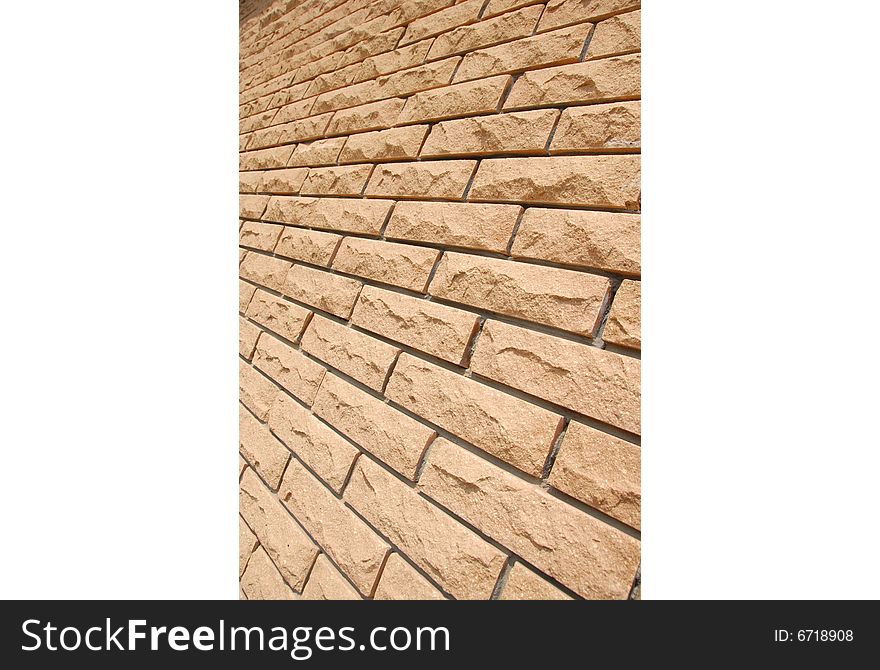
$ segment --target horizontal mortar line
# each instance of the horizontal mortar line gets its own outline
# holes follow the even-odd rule
[[[637,435],[552,402],[527,393],[514,387],[506,385],[489,378],[485,378],[472,372],[472,379],[494,389],[570,419],[575,420],[637,446],[641,446],[641,437]],[[352,324],[352,329],[392,345],[417,358],[463,375],[464,368],[407,345]],[[339,324],[348,326],[349,322],[337,316],[302,302],[247,278],[241,277],[242,281],[251,284],[301,307],[312,311]],[[268,328],[262,325],[263,330]]]

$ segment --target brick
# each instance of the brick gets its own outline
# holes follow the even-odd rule
[[[517,562],[513,566],[508,574],[504,585],[499,596],[498,600],[572,600],[572,598],[542,577],[521,563]]]
[[[315,102],[315,96],[310,98],[291,103],[280,108],[275,116],[273,120],[273,124],[279,124],[286,123],[308,117]]]
[[[245,312],[256,290],[256,287],[244,281],[239,280],[239,311],[243,313]]]
[[[318,76],[313,80],[308,92],[308,96],[315,96],[328,91],[337,89],[355,82],[357,74],[361,71],[362,67],[360,63],[356,63],[338,69],[334,71],[325,73]]]
[[[276,114],[276,110],[271,110],[271,111],[258,114],[240,120],[239,127],[240,133],[245,133],[264,128],[271,124]]]
[[[243,473],[248,464],[247,463],[239,454],[239,478]]]
[[[489,599],[507,556],[378,466],[365,458],[359,458],[344,496],[345,500],[447,592],[457,599]]]
[[[568,108],[563,112],[550,148],[551,153],[602,151],[635,150],[640,148],[640,134],[641,127],[640,102],[636,101]]]
[[[577,266],[593,268],[631,275],[640,275],[640,214],[630,214],[554,209],[528,208],[524,213],[510,253],[515,257],[531,258]]]
[[[389,200],[347,200],[332,198],[273,197],[269,203],[264,219],[305,227],[339,231],[377,235],[385,221],[393,203]]]
[[[425,125],[418,125],[357,134],[349,137],[340,156],[340,163],[350,163],[362,161],[375,161],[409,159],[417,157],[429,127]]]
[[[487,5],[483,13],[483,18],[487,18],[525,6],[537,4],[543,4],[546,0],[490,0]]]
[[[241,578],[241,590],[249,600],[296,600],[297,596],[284,581],[281,575],[268,556],[264,549],[260,547],[253,553]]]
[[[344,578],[323,554],[319,555],[308,581],[302,593],[302,600],[361,600],[356,590]]]
[[[438,36],[432,45],[428,56],[429,60],[445,56],[462,53],[483,47],[490,46],[531,35],[543,10],[543,7],[532,6],[510,12],[493,18],[453,29]]]
[[[267,418],[269,427],[281,440],[333,490],[340,493],[350,471],[352,464],[359,453],[355,447],[320,421],[300,404],[281,392],[272,405]]]
[[[357,106],[386,97],[378,95],[375,80],[356,83],[339,89],[322,93],[317,99],[312,114],[327,113]],[[327,130],[327,134],[333,134],[332,126]]]
[[[587,59],[603,57],[636,51],[640,50],[641,32],[641,11],[636,11],[612,17],[597,24],[587,52]]]
[[[293,146],[282,146],[273,148],[247,152],[239,154],[239,160],[240,170],[261,170],[273,168],[282,168],[286,166],[294,150]]]
[[[404,353],[400,358],[389,381],[385,394],[388,398],[433,423],[500,459],[536,477],[540,477],[545,461],[562,426],[562,417],[473,380]]]
[[[456,0],[411,0],[408,2],[394,2],[394,5],[400,5],[390,12],[390,20],[389,25],[406,25],[421,17],[449,6],[455,4]],[[389,11],[386,9],[382,8],[374,11]]]
[[[254,367],[260,370],[273,379],[281,386],[308,405],[312,404],[325,372],[325,369],[296,350],[267,333],[263,333],[258,341],[254,358]]]
[[[239,263],[240,265],[247,253],[247,250],[243,249],[244,248],[239,247]],[[243,221],[240,221],[240,223],[239,230],[240,230],[243,223]]]
[[[400,350],[383,342],[318,315],[311,320],[302,342],[303,350],[375,390],[381,391],[388,373]]]
[[[308,168],[287,168],[289,169],[272,170],[264,172],[260,183],[257,188],[261,193],[282,194],[295,194],[299,192],[309,172]]]
[[[309,310],[262,290],[257,290],[249,304],[246,315],[252,320],[268,329],[289,340],[297,342],[311,314]]]
[[[481,162],[468,199],[545,204],[578,205],[635,209],[640,208],[640,157],[628,155],[596,156],[560,156],[549,158],[516,158],[488,159]]]
[[[275,290],[280,290],[284,285],[285,278],[291,265],[288,261],[249,251],[239,266],[240,276],[262,286]]]
[[[445,596],[395,552],[389,556],[374,595],[374,600],[444,600]]]
[[[294,83],[312,80],[319,75],[328,72],[333,71],[342,55],[341,53],[332,53],[323,57],[305,64],[298,69],[294,77]]]
[[[374,81],[374,94],[375,99],[410,96],[417,93],[449,84],[461,57],[453,57],[411,68],[380,77]]]
[[[433,126],[430,134],[421,152],[421,156],[460,156],[472,154],[512,153],[533,154],[543,154],[552,129],[559,115],[557,110],[535,110],[453,120],[440,122]]]
[[[251,469],[244,472],[240,485],[239,507],[241,515],[258,538],[260,543],[287,583],[296,590],[301,590],[307,574],[319,552],[308,536],[294,520],[273,494],[265,487]]]
[[[263,212],[268,201],[268,196],[258,195],[240,195],[239,200],[239,214],[241,218],[259,219]]]
[[[268,136],[271,144],[284,144],[294,142],[298,142],[320,138],[324,133],[333,114],[328,113],[310,117],[285,124],[280,125],[274,128],[278,137]],[[257,139],[256,133],[253,141]]]
[[[239,360],[239,400],[254,413],[261,421],[265,420],[272,404],[279,391],[278,387],[259,373],[249,365]]]
[[[388,196],[406,198],[419,198],[461,199],[476,165],[476,161],[460,160],[414,163],[398,163],[380,164],[376,166],[365,193],[368,196]]]
[[[389,547],[384,541],[316,479],[294,458],[288,466],[278,495],[294,516],[363,595],[371,595]]]
[[[586,40],[593,28],[593,24],[585,23],[546,33],[466,54],[455,76],[455,81],[463,81],[524,70],[578,62]]]
[[[373,168],[372,164],[358,164],[360,165],[338,166],[311,169],[302,189],[303,195],[314,195],[329,194],[357,196],[361,194]]]
[[[361,105],[337,111],[326,133],[334,135],[361,132],[392,127],[404,105],[404,99],[393,98],[388,100]]]
[[[372,56],[393,50],[404,30],[402,26],[371,37],[350,47],[343,55],[339,63],[339,67],[345,67],[355,63],[359,63]]]
[[[510,79],[506,74],[496,77],[455,84],[418,93],[409,98],[399,118],[397,123],[410,123],[420,121],[431,121],[473,114],[491,113],[497,110],[503,93]]]
[[[625,280],[616,293],[602,336],[603,341],[621,346],[640,350],[641,339],[640,332],[640,281]]]
[[[247,360],[251,359],[257,339],[261,331],[254,325],[245,319],[239,317],[239,354]]]
[[[409,24],[399,44],[403,45],[445,32],[460,25],[476,21],[485,0],[468,0],[463,2],[416,20]]]
[[[345,319],[349,316],[362,286],[361,282],[348,278],[300,265],[294,265],[289,272],[282,292],[294,299]]]
[[[639,98],[640,94],[640,54],[634,54],[526,72],[515,82],[504,105],[505,110],[549,105],[589,103]]]
[[[241,135],[239,137],[239,152],[246,150],[252,138],[252,132],[247,134]]]
[[[290,451],[270,433],[268,428],[259,422],[243,405],[239,404],[239,448],[240,452],[273,490],[278,488],[282,475],[289,459]]]
[[[278,255],[316,265],[328,265],[339,243],[341,236],[334,234],[298,228],[284,227],[274,252]]]
[[[308,167],[331,165],[335,164],[345,141],[345,137],[341,138],[332,138],[297,144],[296,149],[290,157],[288,165],[293,166],[310,166]]]
[[[564,437],[548,480],[548,484],[635,528],[640,530],[641,483],[640,476],[641,449],[635,445],[577,422],[571,422]]]
[[[418,292],[425,292],[429,276],[440,254],[438,250],[410,245],[358,238],[345,237],[332,264],[333,269],[343,272],[406,288]]]
[[[259,171],[254,171],[250,172],[239,172],[239,193],[256,193],[263,177],[263,172]]]
[[[322,385],[313,408],[315,413],[359,445],[409,479],[414,479],[417,465],[425,449],[435,435],[434,431],[332,374],[328,374]]]
[[[242,246],[253,248],[269,252],[273,251],[282,231],[282,226],[251,221],[245,221],[242,226],[239,233],[239,244]]]
[[[417,488],[498,542],[585,598],[596,599],[622,599],[627,597],[639,563],[640,544],[637,540],[552,496],[537,485],[528,482],[445,440],[439,439],[431,450]]]
[[[610,286],[608,278],[585,273],[451,252],[447,252],[441,261],[429,288],[429,293],[440,298],[547,325],[588,336],[595,333]]]
[[[351,318],[353,324],[461,366],[466,358],[468,345],[479,324],[479,318],[474,314],[435,303],[366,285],[361,294]]]
[[[504,253],[522,208],[514,205],[426,202],[411,201],[397,203],[385,232],[385,238],[417,241]]]
[[[245,523],[241,517],[239,517],[239,576],[243,573],[246,565],[252,553],[258,544],[258,540]]]
[[[577,22],[600,19],[612,14],[639,8],[640,4],[639,0],[549,0],[544,13],[539,23],[538,30],[540,32]]]
[[[472,357],[471,368],[473,372],[633,433],[640,432],[640,361],[630,357],[494,321],[487,321]]]
[[[422,64],[434,39],[426,39],[386,53],[376,55],[367,59],[363,62],[361,71],[358,76],[358,81],[365,81]]]

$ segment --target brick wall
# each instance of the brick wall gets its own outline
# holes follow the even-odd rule
[[[638,597],[640,543],[640,3],[626,0],[313,0],[272,3],[248,0],[241,2],[240,101],[240,597],[283,599],[549,599]]]

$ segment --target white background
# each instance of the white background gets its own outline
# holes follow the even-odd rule
[[[2,448],[0,596],[8,598],[233,598],[237,596],[236,318],[237,2],[193,1],[130,4],[114,2],[14,4],[4,8],[2,129],[5,236],[2,257]],[[643,594],[645,598],[877,597],[878,409],[877,185],[876,8],[866,2],[844,16],[830,16],[828,4],[797,2],[647,2],[644,13],[644,286]]]

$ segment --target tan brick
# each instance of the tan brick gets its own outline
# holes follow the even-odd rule
[[[641,32],[641,11],[636,11],[612,17],[598,23],[587,52],[587,60],[591,59],[632,52],[640,50]]]
[[[250,148],[256,148],[255,141],[263,145],[282,144],[317,139],[323,135],[333,114],[328,112],[277,126],[255,133]],[[259,133],[266,133],[266,135],[258,138]]]
[[[337,111],[326,133],[335,135],[361,132],[392,127],[395,123],[399,113],[404,108],[404,100],[399,98],[394,98],[362,105]]]
[[[305,82],[287,87],[273,93],[269,104],[269,108],[275,108],[280,107],[303,98],[308,89],[310,82]]]
[[[452,57],[411,68],[380,77],[374,81],[374,94],[375,99],[410,96],[416,93],[443,86],[449,84],[461,57]]]
[[[334,198],[273,197],[270,201],[264,219],[305,227],[377,235],[386,219],[393,202],[389,200],[349,200]]]
[[[361,62],[373,56],[387,52],[394,48],[405,29],[402,26],[368,38],[350,47],[343,55],[339,63],[339,67],[344,67]]]
[[[504,554],[371,461],[363,457],[358,460],[344,495],[345,500],[444,589],[456,599],[489,599],[506,558]]]
[[[300,265],[294,265],[288,274],[286,282],[282,292],[294,299],[345,319],[349,316],[360,291],[362,283],[355,280],[308,267]]]
[[[434,39],[426,39],[386,53],[376,55],[367,59],[363,62],[361,70],[357,77],[357,81],[365,81],[422,64]]]
[[[273,124],[280,124],[298,120],[309,116],[315,101],[315,97],[311,97],[284,106],[279,109],[273,120]]]
[[[513,153],[534,154],[543,154],[551,131],[560,112],[553,110],[535,110],[445,121],[434,125],[428,138],[421,152],[421,156],[459,156],[471,154]]]
[[[346,237],[342,242],[332,265],[335,270],[368,278],[388,284],[397,285],[418,292],[424,292],[427,287],[428,278],[440,253],[438,250],[423,247],[359,238]]]
[[[586,40],[593,28],[593,24],[586,23],[527,38],[466,54],[455,76],[457,82],[524,70],[578,62]]]
[[[359,445],[409,479],[414,479],[417,465],[426,447],[435,435],[434,431],[336,376],[329,373],[322,385],[313,408],[315,413]]]
[[[239,155],[240,170],[261,170],[273,168],[282,168],[286,166],[294,150],[294,146],[283,146],[273,148],[246,152]]]
[[[302,593],[302,600],[361,600],[356,591],[323,554],[319,555],[308,581]]]
[[[449,6],[455,4],[456,0],[411,0],[408,2],[395,2],[389,4],[393,5],[399,5],[390,12],[390,7],[382,7],[382,3],[378,3],[377,8],[373,14],[383,11],[389,11],[390,19],[389,25],[406,25],[421,17]]]
[[[563,112],[550,148],[551,153],[599,151],[610,151],[640,149],[641,127],[640,102],[636,101],[568,108]]]
[[[338,158],[340,152],[345,142],[345,137],[333,138],[298,144],[295,150],[289,159],[289,166],[310,166],[308,167],[331,165],[335,164]]]
[[[252,171],[250,172],[239,172],[239,193],[256,193],[263,178],[263,171]]]
[[[254,295],[247,309],[247,317],[290,341],[297,342],[312,312],[300,306],[275,296],[263,290],[258,290]]]
[[[243,573],[246,565],[251,555],[258,544],[258,540],[245,523],[243,519],[239,516],[239,576]]]
[[[263,484],[252,470],[248,469],[244,473],[240,485],[239,508],[242,516],[253,531],[287,583],[296,590],[300,590],[318,552],[314,544],[272,493]]]
[[[357,74],[361,71],[362,67],[360,63],[356,63],[338,69],[334,71],[325,73],[318,76],[313,80],[308,92],[308,96],[316,96],[322,93],[340,88],[346,86],[355,82]]]
[[[253,553],[241,578],[241,590],[249,600],[292,600],[299,599],[296,595],[284,581],[281,575],[261,546]]]
[[[247,250],[243,249],[244,248],[239,247],[239,263],[240,265],[244,258],[247,253]],[[240,231],[242,224],[245,222],[241,221],[240,224],[239,229]]]
[[[303,461],[337,493],[341,492],[353,462],[359,452],[356,448],[320,421],[300,404],[285,394],[279,392],[269,412],[268,423],[273,432]]]
[[[602,336],[603,341],[629,348],[640,349],[641,340],[640,331],[640,281],[625,280],[616,293]]]
[[[418,93],[409,98],[399,118],[397,123],[409,123],[419,121],[431,121],[473,114],[481,114],[497,111],[502,95],[510,79],[509,75],[501,75],[496,77],[451,85]]]
[[[456,364],[462,364],[466,356],[468,345],[479,324],[479,318],[474,314],[435,303],[366,285],[361,294],[351,319],[353,324]]]
[[[272,404],[279,391],[279,388],[249,365],[239,360],[239,397],[242,403],[247,407],[261,420],[265,420]]]
[[[508,574],[504,585],[499,596],[498,600],[572,600],[572,598],[542,577],[521,563],[517,562],[513,566]]]
[[[375,161],[416,158],[429,127],[425,124],[358,134],[349,137],[340,157],[340,163],[349,163],[363,161]]]
[[[251,359],[257,339],[261,331],[256,326],[245,319],[239,317],[239,354],[247,360]]]
[[[536,477],[540,477],[545,461],[562,426],[562,417],[480,383],[404,353],[400,358],[389,381],[385,394],[388,398],[433,423],[487,452]]]
[[[256,290],[256,287],[244,281],[239,280],[239,311],[243,313],[245,312]]]
[[[635,433],[640,432],[640,361],[630,357],[494,321],[487,321],[471,361],[471,369],[477,374],[500,382],[620,428]]]
[[[288,466],[278,495],[296,518],[363,595],[371,595],[389,547],[383,540],[294,459]]]
[[[298,228],[284,227],[274,252],[278,255],[317,265],[328,265],[339,243],[341,236],[334,234]]]
[[[325,373],[325,369],[296,350],[267,333],[263,333],[258,341],[254,358],[254,367],[262,371],[295,396],[308,405],[312,403]]]
[[[382,96],[377,93],[375,80],[361,82],[321,94],[318,98],[312,113],[328,113],[337,110],[342,110],[378,100],[386,96]],[[327,130],[327,134],[333,134],[332,126]]]
[[[525,211],[513,243],[511,252],[514,257],[533,258],[571,265],[594,268],[625,274],[640,274],[640,215],[603,212],[552,209],[530,208]]]
[[[505,110],[548,105],[587,103],[638,98],[640,94],[640,54],[633,54],[526,72],[515,82],[504,105]]]
[[[416,20],[409,24],[399,44],[403,45],[445,32],[451,29],[477,20],[485,0],[466,0],[466,1]]]
[[[239,454],[239,477],[241,476],[248,464],[247,463]]]
[[[263,193],[282,194],[295,194],[299,192],[309,172],[308,168],[288,168],[290,169],[272,170],[264,172],[258,190]]]
[[[549,0],[547,6],[538,26],[538,32],[544,31],[577,22],[600,19],[612,14],[639,8],[640,4],[639,0]]]
[[[420,490],[535,566],[584,597],[592,599],[622,599],[627,597],[639,563],[641,546],[637,540],[552,496],[537,485],[530,483],[443,439],[438,439],[432,447],[418,485]]]
[[[457,160],[417,163],[393,163],[377,165],[367,187],[366,196],[394,196],[404,198],[416,198],[421,197],[451,199],[460,199],[475,167],[477,161]]]
[[[246,194],[239,197],[239,216],[243,218],[260,219],[268,201],[268,196],[260,195],[250,195]]]
[[[240,120],[239,125],[239,129],[240,133],[246,133],[261,129],[271,125],[273,119],[276,115],[276,110],[270,110],[270,111],[254,115]]]
[[[374,595],[374,600],[444,600],[445,596],[395,552],[389,556]]]
[[[412,201],[397,203],[385,232],[385,238],[417,241],[504,253],[522,208],[514,205],[425,202]]]
[[[287,261],[269,256],[252,252],[248,252],[239,267],[240,276],[262,286],[275,290],[279,290],[284,287],[284,282],[291,264]]]
[[[278,488],[281,478],[290,455],[288,449],[271,434],[268,428],[259,422],[243,405],[239,404],[239,449],[251,465],[273,490]]]
[[[543,10],[543,7],[531,6],[468,25],[459,27],[438,36],[431,47],[428,57],[429,60],[490,46],[531,35]]]
[[[323,57],[305,64],[298,69],[294,77],[294,83],[311,80],[321,74],[328,72],[333,71],[342,55],[341,53],[332,53]]]
[[[302,189],[303,195],[314,195],[329,194],[357,196],[361,194],[373,168],[372,164],[358,164],[360,165],[338,166],[311,169]]]
[[[629,155],[606,156],[560,156],[549,158],[516,158],[488,159],[481,162],[469,195],[470,200],[486,200],[544,204],[579,205],[638,209],[640,205],[640,157]]]
[[[258,249],[269,252],[273,251],[282,231],[283,226],[251,221],[245,221],[242,226],[239,233],[239,244],[243,246]]]
[[[302,349],[371,388],[381,391],[390,368],[400,350],[383,342],[318,315],[311,320],[302,342]]]
[[[439,264],[428,292],[435,296],[526,320],[545,324],[591,337],[595,333],[610,286],[608,278],[585,273],[451,252],[447,252]]]
[[[564,437],[548,480],[548,484],[635,528],[640,529],[641,484],[640,475],[641,451],[639,447],[580,423],[571,422]]]
[[[543,4],[546,0],[490,0],[483,13],[483,18],[487,18],[525,6],[537,4]]]

